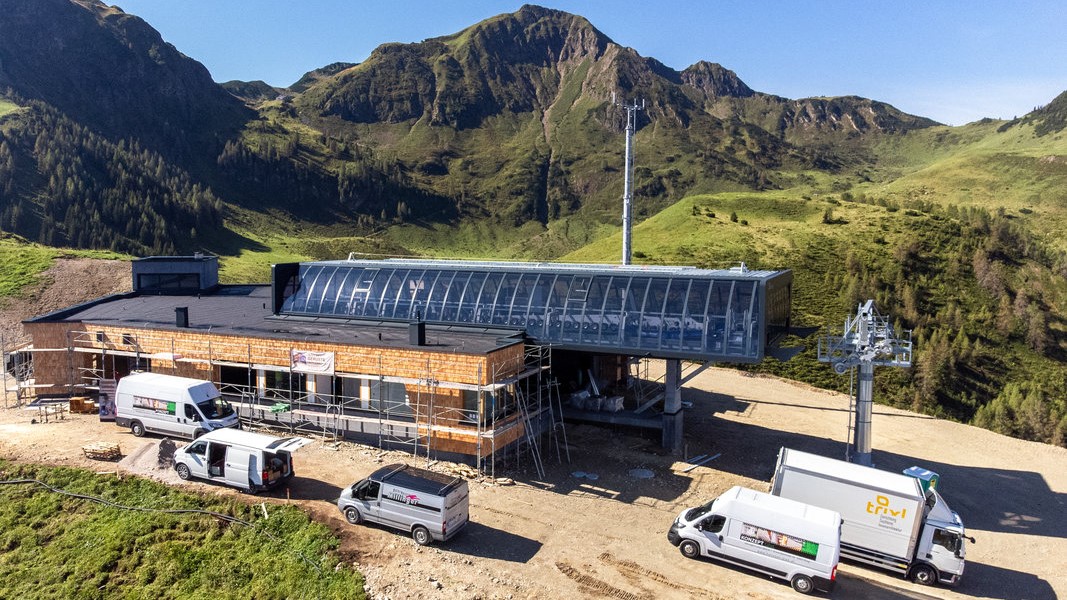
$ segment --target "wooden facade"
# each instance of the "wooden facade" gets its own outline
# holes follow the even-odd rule
[[[308,341],[222,334],[199,329],[122,327],[62,319],[28,321],[23,325],[33,341],[35,391],[37,396],[66,396],[91,394],[100,380],[114,379],[137,367],[157,372],[211,380],[233,401],[244,419],[291,427],[306,426],[309,430],[369,441],[389,440],[422,453],[458,458],[480,463],[495,453],[516,443],[526,432],[529,421],[521,416],[523,411],[491,412],[485,399],[513,385],[527,385],[517,401],[529,402],[532,382],[523,379],[540,373],[528,364],[525,345],[520,341],[486,352],[461,353],[452,347],[357,345],[318,340]],[[333,367],[328,375],[306,377],[290,394],[264,394],[264,387],[227,385],[222,371],[247,369],[249,381],[260,381],[266,372],[293,374],[292,352],[332,353]],[[367,403],[368,380],[403,386],[408,405],[402,418],[358,409]],[[339,378],[351,380],[358,391],[351,398],[335,395]],[[280,399],[289,403],[289,411],[271,411]]]

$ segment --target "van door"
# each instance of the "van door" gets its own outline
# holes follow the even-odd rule
[[[225,461],[225,472],[224,477],[226,482],[231,485],[245,489],[249,489],[255,480],[252,476],[250,470],[252,468],[253,454],[247,449],[230,446],[226,448]]]
[[[184,452],[188,457],[185,463],[189,469],[191,475],[200,478],[208,478],[208,458],[207,460],[208,445],[206,441],[193,442]]]
[[[200,428],[201,416],[193,404],[186,402],[182,402],[182,408],[177,411],[176,429],[175,433],[184,437],[193,438],[195,430]]]
[[[353,490],[353,498],[359,505],[359,509],[364,518],[373,522],[381,523],[381,502],[380,498],[381,486],[381,482],[369,480],[364,480],[355,486]]]
[[[705,539],[705,547],[709,555],[719,555],[723,554],[722,550],[723,542],[723,533],[725,526],[727,520],[725,516],[717,515],[710,515],[702,520],[697,527],[703,534]]]

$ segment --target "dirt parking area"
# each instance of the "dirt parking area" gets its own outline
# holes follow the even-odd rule
[[[738,484],[766,491],[779,447],[785,446],[837,457],[843,456],[848,418],[848,398],[773,378],[753,377],[725,369],[709,369],[688,383],[682,397],[693,405],[686,413],[686,456],[718,456],[686,473],[683,457],[664,454],[656,440],[632,432],[589,425],[567,425],[567,446],[547,440],[542,448],[546,475],[538,478],[531,462],[496,471],[515,481],[508,486],[483,478],[471,481],[471,525],[448,544],[420,548],[408,537],[376,526],[348,526],[333,504],[341,489],[385,463],[400,461],[427,467],[426,457],[321,439],[296,453],[297,476],[289,486],[249,501],[295,502],[339,534],[345,556],[366,575],[369,598],[483,599],[498,598],[798,598],[788,584],[706,561],[684,559],[666,540],[666,530],[677,513]],[[878,406],[872,423],[876,466],[895,472],[916,464],[939,472],[943,494],[978,541],[968,547],[967,571],[959,588],[921,587],[888,574],[843,562],[832,598],[944,598],[1041,599],[1067,596],[1067,453],[1065,449],[1011,439],[987,431]],[[0,409],[0,457],[148,476],[190,489],[219,494],[237,493],[225,487],[179,481],[168,464],[174,445],[158,438],[140,438],[92,416],[73,415],[43,423],[34,409]],[[80,446],[91,441],[119,442],[124,458],[117,463],[86,459]],[[445,471],[447,464],[433,463],[432,468]]]

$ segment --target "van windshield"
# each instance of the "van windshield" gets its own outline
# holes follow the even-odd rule
[[[206,419],[212,420],[224,418],[234,414],[234,410],[230,403],[220,397],[215,398],[203,401],[196,405]]]
[[[685,513],[685,519],[690,522],[700,518],[710,512],[716,500],[712,500],[705,504],[691,509]]]

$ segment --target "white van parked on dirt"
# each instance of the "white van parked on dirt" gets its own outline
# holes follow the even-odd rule
[[[338,507],[350,524],[358,524],[364,521],[382,524],[410,533],[417,544],[426,545],[434,541],[444,541],[453,537],[467,524],[469,517],[469,492],[466,480],[402,464],[392,464],[379,469],[366,478],[344,489],[337,502]]]
[[[254,493],[271,488],[293,477],[294,473],[291,453],[297,449],[311,443],[312,440],[297,437],[283,438],[241,430],[226,428],[204,434],[175,453],[174,466],[179,477],[184,480],[195,477],[218,482]]]
[[[121,378],[117,383],[115,400],[116,424],[122,427],[129,427],[134,435],[140,437],[149,432],[194,439],[207,432],[222,428],[239,426],[238,414],[210,381],[153,373],[134,373]]]
[[[836,512],[741,487],[735,486],[712,501],[701,506],[685,510],[676,518],[668,533],[668,540],[690,558],[706,556],[788,581],[796,591],[806,594],[816,590],[831,592],[834,586],[840,553],[841,516]]]

